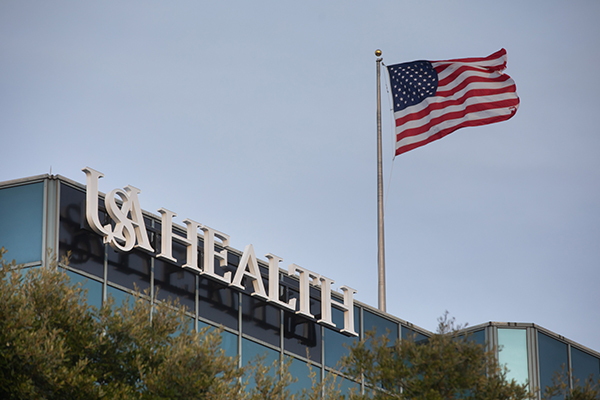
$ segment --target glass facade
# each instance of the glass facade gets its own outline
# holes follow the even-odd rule
[[[527,346],[526,329],[502,329],[498,328],[498,345],[499,355],[498,360],[502,366],[507,367],[507,376],[509,380],[513,379],[520,384],[526,384],[529,380],[528,373]]]
[[[584,384],[587,378],[597,382],[600,377],[600,359],[597,358],[575,347],[571,347],[571,358],[573,379],[575,383]]]
[[[297,390],[310,386],[313,380],[320,381],[333,372],[344,393],[353,388],[361,391],[361,384],[346,378],[339,369],[341,361],[350,346],[370,331],[375,331],[377,336],[386,335],[392,343],[398,339],[414,338],[418,342],[425,342],[432,333],[358,302],[354,304],[354,331],[360,334],[358,338],[341,333],[344,322],[344,312],[332,307],[332,319],[337,329],[317,323],[321,316],[321,295],[318,287],[310,286],[309,307],[314,319],[290,311],[251,295],[252,285],[249,278],[244,278],[240,289],[227,286],[218,280],[182,268],[187,253],[184,245],[173,240],[172,254],[179,261],[173,262],[157,256],[161,253],[161,219],[157,216],[145,213],[143,218],[153,252],[134,249],[128,252],[116,251],[91,229],[85,217],[86,196],[84,188],[74,183],[52,177],[58,194],[57,204],[47,201],[50,178],[40,182],[39,178],[33,182],[22,181],[18,184],[0,185],[0,245],[9,248],[8,258],[16,258],[18,262],[40,264],[47,249],[44,244],[45,232],[56,239],[55,246],[48,240],[46,246],[57,254],[70,257],[68,265],[62,265],[72,281],[80,284],[87,292],[87,303],[99,308],[111,296],[117,305],[128,300],[135,291],[139,291],[150,300],[157,302],[171,300],[185,308],[194,329],[221,329],[222,347],[226,355],[238,358],[240,365],[244,365],[260,354],[266,364],[290,360],[290,372],[299,380],[291,389]],[[531,387],[542,387],[552,383],[552,375],[564,369],[572,372],[574,381],[582,382],[590,376],[600,378],[600,354],[577,345],[532,324],[490,324],[468,329],[471,340],[497,349],[499,361],[509,369],[509,377],[521,383],[530,381]],[[280,301],[299,300],[299,280],[279,271]],[[242,252],[228,248],[227,266],[214,268],[221,277],[227,271],[235,273]],[[99,198],[98,219],[103,226],[111,222],[105,209],[103,199]],[[269,280],[267,264],[259,260],[259,268],[266,289]],[[198,268],[203,269],[203,236],[198,236]],[[187,236],[182,227],[174,226],[173,233],[183,237]],[[334,293],[333,300],[341,302],[341,297]]]
[[[552,385],[552,378],[557,373],[568,372],[568,349],[567,344],[538,331],[539,364],[540,362],[540,387],[544,387]],[[558,399],[562,397],[554,397]]]
[[[44,182],[23,185],[0,189],[0,247],[4,247],[7,251],[3,259],[10,261],[14,260],[18,264],[41,263],[43,255],[42,244],[43,240],[44,202]]]

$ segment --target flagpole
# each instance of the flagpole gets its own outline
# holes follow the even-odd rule
[[[385,271],[385,256],[384,233],[383,187],[382,147],[381,120],[381,97],[380,68],[382,60],[382,53],[379,49],[375,51],[377,70],[377,164],[377,193],[378,227],[378,309],[386,313],[386,294]]]

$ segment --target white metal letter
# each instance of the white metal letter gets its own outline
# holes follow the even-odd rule
[[[150,252],[155,251],[150,244],[144,221],[141,207],[140,207],[138,195],[141,191],[133,186],[129,185],[125,187],[125,189],[129,196],[131,203],[131,219],[134,226],[137,240],[136,248],[140,248]]]
[[[265,290],[260,270],[252,244],[246,246],[241,259],[239,263],[231,286],[241,289],[245,289],[241,282],[244,275],[252,280],[254,291],[251,295],[262,299],[267,300],[267,296]]]
[[[92,230],[103,237],[108,235],[108,231],[102,225],[99,220],[98,213],[98,179],[104,177],[104,174],[91,168],[87,167],[81,170],[86,174],[87,185],[86,188],[86,219]],[[106,225],[109,230],[111,225]]]
[[[203,242],[204,240],[204,264],[201,274],[222,282],[227,284],[231,284],[231,272],[226,272],[223,277],[215,273],[214,260],[216,256],[220,261],[220,266],[223,267],[227,265],[227,252],[226,248],[229,244],[229,236],[223,233],[203,225],[199,228],[204,232]],[[221,241],[224,248],[221,252],[215,252],[215,237]]]
[[[173,233],[172,226],[172,218],[177,214],[164,208],[158,210],[161,215],[161,252],[157,257],[165,259],[174,262],[178,261],[172,255],[172,241],[176,240],[186,245],[187,249],[186,256],[186,262],[182,267],[198,272],[202,272],[198,266],[198,260],[197,256],[198,250],[198,229],[201,224],[189,219],[183,221],[187,227],[187,238]]]
[[[264,256],[269,260],[269,296],[268,301],[276,304],[291,311],[295,311],[296,303],[296,299],[291,299],[287,302],[281,301],[279,297],[279,264],[282,260],[281,258],[270,253]]]
[[[314,318],[314,315],[310,313],[310,280],[315,281],[320,278],[320,275],[299,266],[295,264],[291,264],[289,267],[288,275],[295,275],[295,271],[299,273],[299,310],[295,313],[302,315],[312,318]]]

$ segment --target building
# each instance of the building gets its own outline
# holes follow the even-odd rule
[[[288,271],[281,269],[277,257],[270,255],[267,261],[257,260],[251,245],[241,251],[228,247],[229,236],[189,219],[183,219],[185,226],[173,223],[174,213],[161,207],[159,216],[142,210],[137,196],[139,190],[130,186],[103,194],[98,191],[99,172],[85,168],[87,186],[61,176],[43,175],[0,183],[0,245],[9,250],[5,257],[32,268],[47,265],[54,255],[64,256],[70,253],[70,264],[64,267],[72,281],[79,282],[88,290],[88,303],[100,307],[110,294],[119,303],[136,289],[147,292],[158,301],[176,297],[187,309],[190,322],[196,329],[208,326],[223,326],[222,345],[227,355],[240,355],[240,363],[245,364],[257,355],[266,354],[265,362],[270,363],[283,355],[291,358],[291,373],[300,379],[292,389],[310,386],[308,360],[319,377],[333,370],[346,351],[344,344],[351,344],[367,331],[388,332],[392,339],[414,335],[424,340],[431,332],[369,306],[353,300],[353,289],[342,286],[342,294],[330,290],[330,280],[318,273],[295,266]],[[509,376],[538,388],[551,384],[553,374],[565,366],[581,381],[591,375],[597,380],[600,376],[600,354],[535,324],[491,322],[467,328],[474,340],[499,348],[498,359],[510,369]],[[344,390],[360,384],[342,377]]]

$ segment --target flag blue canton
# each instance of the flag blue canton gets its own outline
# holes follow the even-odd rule
[[[400,111],[408,107],[419,103],[428,97],[435,95],[438,85],[438,74],[429,61],[416,61],[412,62],[392,65],[387,67],[389,72],[392,90],[392,94],[395,112]]]

